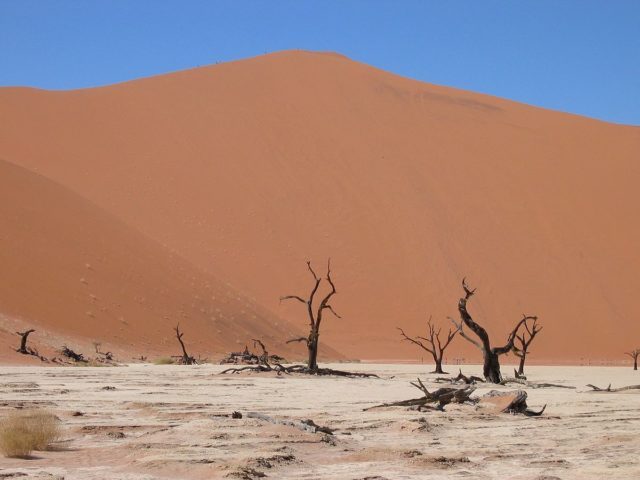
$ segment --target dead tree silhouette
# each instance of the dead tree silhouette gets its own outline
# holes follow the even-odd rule
[[[458,333],[458,329],[453,330],[449,329],[446,339],[443,344],[440,338],[441,328],[436,329],[430,317],[427,323],[428,332],[426,337],[422,337],[418,336],[414,337],[407,336],[401,327],[397,327],[405,341],[411,342],[431,354],[434,360],[435,365],[435,369],[432,373],[446,374],[445,373],[442,368],[444,352]]]
[[[637,348],[629,352],[625,352],[625,356],[626,355],[630,356],[633,360],[633,368],[634,370],[638,370],[638,358],[640,355],[640,348]]]
[[[335,285],[331,277],[330,258],[327,263],[327,269],[326,280],[330,287],[329,291],[322,299],[315,309],[314,306],[314,300],[323,279],[318,276],[311,266],[311,262],[307,260],[307,267],[314,280],[313,286],[307,298],[295,295],[289,295],[281,297],[279,301],[288,300],[294,300],[298,301],[306,306],[309,322],[309,336],[290,340],[286,343],[295,342],[306,342],[308,353],[307,367],[312,372],[318,370],[317,359],[318,355],[320,328],[324,311],[328,309],[335,317],[340,318],[329,302],[333,296],[337,293]]]
[[[538,317],[524,315],[509,335],[506,344],[501,347],[492,347],[488,333],[484,328],[474,321],[467,309],[467,302],[474,294],[476,290],[470,290],[466,283],[466,279],[463,278],[462,285],[465,295],[459,300],[458,307],[462,322],[458,323],[451,319],[451,320],[458,329],[461,336],[473,344],[480,349],[483,355],[483,375],[488,382],[499,383],[503,380],[500,369],[499,356],[507,353],[513,349],[515,338],[520,327],[528,320],[534,320]],[[466,334],[463,328],[466,325],[478,338],[479,342]]]
[[[528,320],[524,324],[525,330],[520,334],[516,335],[516,339],[519,345],[514,345],[513,353],[520,358],[519,366],[516,374],[516,378],[521,378],[524,374],[524,367],[527,354],[529,354],[529,347],[532,342],[538,333],[542,330],[542,326],[538,325],[537,318],[534,318],[530,328]]]

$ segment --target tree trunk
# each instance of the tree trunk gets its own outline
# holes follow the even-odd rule
[[[638,356],[634,357],[634,370],[638,370],[638,357],[636,357]]]
[[[483,353],[484,357],[483,372],[486,381],[497,384],[501,382],[502,378],[500,369],[499,358],[498,354],[492,352],[484,349]]]
[[[319,333],[316,331],[312,331],[310,335],[307,343],[308,349],[308,366],[309,370],[314,371],[318,369],[317,359],[318,353],[318,341]]]
[[[523,375],[524,373],[524,368],[526,356],[526,353],[523,352],[521,357],[520,358],[519,366],[518,371],[518,375]]]
[[[34,329],[30,329],[24,332],[16,332],[17,334],[21,336],[21,340],[20,347],[17,351],[22,354],[31,354],[31,353],[27,348],[27,340],[29,335],[35,331]]]
[[[443,374],[445,373],[442,368],[442,359],[435,359],[435,369],[433,373]]]
[[[28,334],[24,334],[26,335],[22,335],[20,348],[18,349],[19,353],[25,354],[29,353],[28,352],[26,347]]]

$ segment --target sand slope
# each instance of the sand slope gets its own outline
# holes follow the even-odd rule
[[[34,358],[17,355],[8,348],[18,346],[18,337],[12,333],[29,325],[37,330],[31,338],[48,357],[48,346],[59,348],[64,342],[88,355],[93,353],[92,340],[103,342],[102,351],[110,349],[130,360],[130,355],[179,354],[181,350],[172,334],[172,327],[179,321],[192,354],[207,357],[244,346],[252,338],[263,337],[272,350],[292,354],[299,351],[283,344],[282,339],[291,338],[295,329],[232,288],[198,269],[89,202],[51,181],[9,163],[0,161],[0,261],[2,272],[0,279],[0,323],[1,357],[4,361],[13,362]]]
[[[640,308],[634,298],[640,262],[639,183],[640,130],[402,78],[330,53],[285,52],[94,89],[60,92],[6,87],[0,90],[0,116],[11,119],[0,131],[0,156],[65,185],[201,267],[229,281],[267,307],[302,326],[305,321],[298,305],[278,306],[280,294],[305,292],[309,282],[303,260],[310,258],[320,265],[331,255],[339,292],[334,305],[344,318],[325,322],[324,339],[353,356],[368,358],[418,357],[420,353],[397,341],[396,324],[416,333],[430,313],[438,320],[454,314],[463,275],[480,289],[470,308],[493,333],[503,334],[523,312],[538,314],[546,327],[530,358],[547,361],[618,358],[640,340]],[[474,351],[461,341],[450,356],[469,357]]]

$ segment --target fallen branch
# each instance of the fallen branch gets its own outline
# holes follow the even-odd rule
[[[447,383],[456,384],[463,383],[469,385],[474,384],[480,382],[484,383],[486,381],[480,377],[474,376],[468,377],[463,374],[459,368],[459,374],[455,377],[439,377],[435,379],[435,382],[440,383]]]
[[[223,370],[220,374],[235,373],[250,371],[258,373],[271,372],[275,372],[279,375],[283,373],[286,374],[291,374],[295,373],[302,374],[324,376],[340,376],[354,378],[380,378],[375,374],[360,372],[353,372],[337,370],[326,368],[309,369],[306,365],[295,365],[287,366],[277,363],[272,365],[267,363],[258,365],[239,367],[234,367]]]
[[[317,425],[312,419],[301,420],[279,419],[268,415],[256,412],[248,412],[245,417],[259,419],[273,424],[280,425],[291,426],[300,430],[309,432],[310,433],[316,433],[318,432],[330,435],[334,434],[333,430],[327,427]]]
[[[527,384],[526,380],[522,379],[514,378],[505,378],[498,383],[501,385],[506,385],[510,383],[514,383],[522,385],[527,385]]]
[[[258,365],[260,364],[267,365],[271,362],[276,363],[281,363],[286,362],[285,358],[276,354],[269,355],[263,342],[258,339],[252,339],[255,347],[259,345],[262,350],[262,354],[258,355],[250,351],[246,345],[244,351],[240,352],[232,352],[219,363],[221,364],[231,364]]]
[[[469,386],[464,388],[448,387],[442,387],[430,393],[418,377],[417,383],[411,382],[409,383],[423,392],[424,396],[420,398],[405,400],[377,405],[363,409],[363,411],[367,411],[376,408],[395,406],[408,406],[417,407],[418,411],[424,408],[431,409],[444,410],[444,406],[450,403],[460,403],[471,402],[470,395],[475,391],[475,387]],[[437,404],[436,408],[430,405],[430,404]]]
[[[633,385],[616,388],[612,389],[610,383],[606,389],[602,389],[598,387],[591,384],[587,384],[586,386],[590,387],[594,390],[591,391],[598,392],[608,392],[612,393],[624,391],[629,390],[640,390],[640,385]]]
[[[88,361],[89,360],[85,359],[83,354],[74,352],[74,351],[69,348],[66,345],[62,347],[61,352],[62,355],[75,361],[76,362],[80,362],[87,363]]]
[[[572,389],[576,389],[576,387],[574,386],[570,386],[558,384],[546,383],[541,383],[527,382],[527,386],[534,389],[539,388],[559,388]]]

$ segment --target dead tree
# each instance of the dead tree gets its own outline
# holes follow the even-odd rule
[[[542,327],[537,324],[537,318],[534,318],[531,327],[529,326],[529,322],[524,322],[525,331],[520,334],[516,335],[516,339],[519,344],[517,347],[515,344],[513,350],[514,354],[520,358],[519,367],[516,373],[516,378],[519,378],[524,375],[524,367],[527,354],[530,353],[528,349],[530,345],[538,333],[541,331]]]
[[[307,365],[296,365],[284,366],[272,358],[273,366],[268,361],[269,357],[263,342],[254,339],[254,347],[257,343],[262,348],[263,352],[257,365],[226,369],[220,374],[237,373],[248,371],[255,372],[275,372],[279,375],[296,373],[297,374],[328,375],[365,378],[373,377],[379,378],[374,374],[336,370],[328,368],[319,368],[317,363],[319,340],[319,333],[324,311],[329,310],[336,318],[341,318],[335,311],[329,302],[332,297],[336,292],[336,288],[331,277],[330,259],[327,264],[326,280],[330,287],[329,291],[325,295],[319,302],[313,302],[322,282],[322,278],[315,273],[309,261],[307,261],[308,269],[314,280],[314,284],[307,299],[296,295],[283,296],[279,300],[297,300],[305,305],[308,313],[310,331],[308,336],[292,339],[286,342],[305,342],[308,350],[308,356]]]
[[[261,364],[265,365],[269,365],[269,355],[264,344],[261,340],[257,339],[252,339],[254,343],[254,349],[258,344],[262,350],[262,354],[258,356],[258,363]]]
[[[458,308],[462,322],[458,324],[452,318],[451,320],[458,329],[461,336],[473,344],[481,350],[483,355],[483,375],[487,381],[498,384],[502,381],[502,377],[500,369],[499,356],[510,352],[513,348],[515,338],[520,327],[528,320],[534,320],[538,317],[524,315],[510,334],[505,345],[501,347],[491,347],[491,343],[487,331],[473,320],[467,309],[467,303],[470,297],[475,293],[475,289],[469,289],[466,283],[466,279],[463,279],[462,286],[465,293],[464,297],[460,298]],[[463,326],[466,326],[478,337],[479,341],[472,338],[465,333]]]
[[[626,355],[630,356],[633,360],[633,368],[634,370],[638,370],[638,358],[640,355],[640,348],[635,348],[637,349],[630,351],[632,352],[625,352],[625,356]]]
[[[181,358],[181,363],[185,365],[192,365],[197,364],[195,358],[189,355],[186,350],[182,337],[185,334],[179,330],[179,324],[175,327],[176,337],[182,349],[183,354]]]
[[[296,300],[306,305],[310,329],[308,337],[303,337],[291,340],[287,343],[294,341],[303,341],[307,343],[308,355],[307,368],[312,372],[318,371],[318,366],[317,361],[319,341],[319,333],[324,311],[328,309],[336,318],[341,318],[328,302],[336,292],[336,288],[331,278],[330,258],[327,264],[326,280],[330,286],[330,290],[322,299],[317,306],[317,308],[314,308],[314,300],[323,279],[317,275],[311,266],[311,262],[307,261],[308,269],[314,280],[314,284],[307,299],[301,297],[296,295],[289,295],[281,297],[279,301],[288,300]]]
[[[20,346],[16,351],[19,353],[23,354],[30,355],[34,354],[32,350],[27,347],[27,341],[28,337],[30,334],[35,332],[35,330],[33,329],[29,329],[24,332],[16,332],[17,335],[21,336],[21,339]]]
[[[428,331],[427,337],[422,337],[418,336],[414,337],[410,337],[406,335],[402,328],[397,327],[405,341],[408,341],[418,346],[432,355],[435,363],[435,369],[433,373],[443,374],[445,373],[442,368],[442,363],[445,349],[447,348],[457,334],[458,330],[449,330],[446,340],[442,343],[440,339],[441,327],[436,330],[430,318],[427,323]]]

